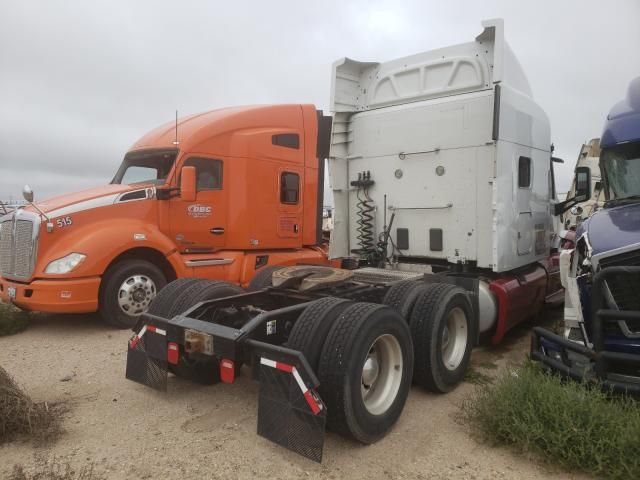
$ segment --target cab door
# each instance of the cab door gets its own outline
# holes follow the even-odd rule
[[[186,158],[181,167],[190,166],[196,167],[196,200],[192,202],[185,202],[179,196],[174,198],[170,202],[170,218],[172,235],[182,252],[206,252],[224,247],[227,224],[227,193],[224,180],[224,160],[217,158],[213,158],[197,155]]]

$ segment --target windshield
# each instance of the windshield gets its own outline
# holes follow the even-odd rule
[[[149,150],[151,151],[131,152],[126,155],[115,176],[111,183],[114,184],[147,184],[162,185],[164,184],[177,156],[177,150]]]
[[[640,142],[616,146],[609,148],[603,150],[600,159],[600,167],[605,178],[607,187],[609,200],[620,200],[625,198],[636,197],[640,195]]]

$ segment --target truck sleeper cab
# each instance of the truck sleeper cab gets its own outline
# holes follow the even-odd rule
[[[312,105],[282,105],[222,109],[191,116],[155,129],[140,139],[127,153],[111,184],[33,204],[0,218],[0,299],[31,311],[78,313],[100,311],[105,320],[118,327],[131,327],[164,285],[175,278],[192,277],[220,279],[246,286],[256,273],[271,265],[327,263],[317,218],[322,206],[324,166],[329,132],[327,120]]]
[[[498,344],[507,330],[539,312],[545,304],[562,299],[551,241],[552,214],[555,198],[548,120],[533,101],[523,71],[504,41],[502,20],[483,21],[484,30],[474,41],[379,64],[342,59],[334,64],[332,95],[333,121],[329,159],[329,172],[335,205],[329,257],[343,267],[297,266],[271,269],[259,288],[233,295],[228,285],[202,280],[188,285],[173,283],[166,287],[140,320],[128,345],[127,378],[162,391],[167,388],[168,373],[205,383],[232,382],[243,364],[250,364],[259,383],[258,434],[316,461],[321,461],[324,427],[367,445],[380,439],[393,427],[404,407],[412,383],[433,392],[447,393],[463,380],[473,348],[483,336]]]
[[[640,77],[630,83],[626,98],[613,107],[607,118],[601,140],[600,171],[605,199],[604,206],[582,222],[576,233],[576,247],[561,254],[562,280],[566,287],[564,335],[557,335],[539,328],[535,329],[532,340],[531,356],[547,367],[572,379],[600,384],[603,388],[640,395],[640,304],[637,293],[640,288]],[[584,198],[590,198],[589,168],[576,169],[576,185],[583,183]]]

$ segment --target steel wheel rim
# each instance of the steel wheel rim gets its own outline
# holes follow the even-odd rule
[[[362,365],[361,384],[361,392],[364,405],[368,412],[374,415],[379,415],[384,413],[390,408],[397,396],[401,384],[403,369],[403,361],[402,350],[398,341],[393,335],[385,334],[375,339],[369,349]]]
[[[118,291],[118,303],[121,311],[130,316],[138,316],[147,310],[151,302],[155,297],[157,293],[157,289],[154,281],[149,277],[145,275],[132,275],[123,281]]]
[[[465,312],[459,307],[455,307],[448,313],[446,323],[442,333],[441,346],[442,361],[444,365],[448,370],[452,371],[458,368],[462,362],[467,348],[468,329]]]

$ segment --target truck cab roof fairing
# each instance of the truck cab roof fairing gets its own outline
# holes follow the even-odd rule
[[[344,57],[333,64],[331,96],[331,111],[336,112],[355,112],[482,90],[492,89],[494,85],[500,83],[508,85],[528,97],[532,96],[530,85],[519,62],[504,39],[503,19],[492,19],[481,22],[485,30],[472,42],[450,46],[384,62],[360,62]]]
[[[626,98],[615,105],[608,114],[601,140],[601,148],[607,148],[622,143],[640,141],[640,77],[636,77],[629,85]]]

